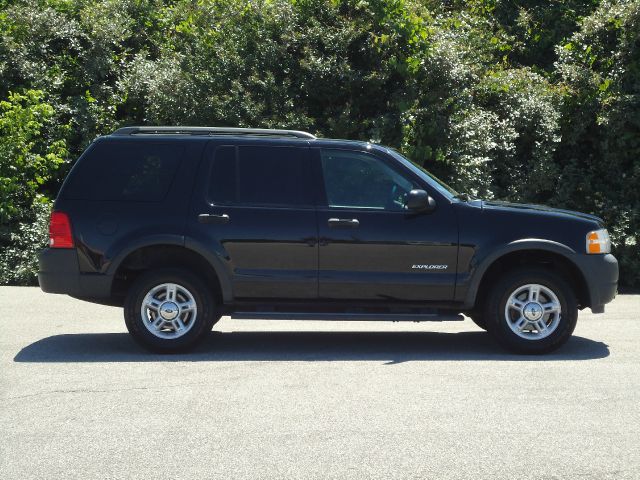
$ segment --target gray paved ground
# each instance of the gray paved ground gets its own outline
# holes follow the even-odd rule
[[[141,352],[126,335],[120,310],[41,293],[38,289],[0,287],[2,333],[0,337],[0,479],[180,478],[371,478],[640,479],[640,296],[619,296],[604,315],[581,314],[574,338],[559,353],[539,358],[522,358],[503,353],[469,321],[445,324],[339,323],[222,320],[202,347],[191,355],[163,357]]]

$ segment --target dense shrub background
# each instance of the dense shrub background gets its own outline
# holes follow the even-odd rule
[[[369,140],[392,145],[457,188],[484,197],[539,203],[591,212],[604,217],[614,240],[624,285],[640,287],[640,1],[621,1],[389,0],[0,0],[0,283],[26,284],[34,281],[34,254],[46,238],[46,214],[63,177],[83,149],[97,136],[127,124],[204,125],[299,128],[324,136]]]

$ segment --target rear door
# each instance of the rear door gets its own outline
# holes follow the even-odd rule
[[[213,144],[207,149],[199,177],[200,185],[195,194],[189,228],[192,235],[205,240],[208,246],[222,258],[231,276],[234,298],[239,299],[280,298],[317,299],[317,275],[318,261],[317,229],[309,150],[305,141],[296,145],[274,142],[264,143],[247,141],[237,145]]]
[[[318,209],[319,237],[319,297],[335,299],[365,299],[385,301],[448,301],[453,299],[456,275],[458,233],[455,212],[450,202],[433,192],[417,178],[388,158],[370,152],[340,149],[316,149],[326,197]],[[404,206],[404,197],[411,189],[426,189],[437,201],[436,209],[428,213],[412,213]]]

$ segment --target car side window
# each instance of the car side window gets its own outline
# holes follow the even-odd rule
[[[406,178],[380,159],[370,154],[360,152],[336,149],[321,149],[321,160],[328,206],[335,207],[368,208],[393,211],[401,211],[406,209],[405,198],[408,192],[416,187],[414,183]]]
[[[167,194],[181,162],[184,151],[183,145],[140,142],[133,143],[101,142],[94,146],[83,160],[76,166],[65,187],[64,196],[71,199],[101,201],[152,202],[161,202]]]
[[[215,204],[255,206],[309,206],[313,204],[313,190],[311,186],[311,170],[307,148],[279,146],[222,146],[215,149],[209,181],[209,199]]]

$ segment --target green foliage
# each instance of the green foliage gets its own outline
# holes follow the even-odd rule
[[[342,2],[310,1],[295,3],[277,0],[270,2],[233,1],[202,2],[196,5],[179,3],[165,12],[165,18],[175,25],[176,36],[170,48],[161,48],[155,57],[147,50],[140,51],[133,57],[130,69],[121,82],[127,101],[124,108],[139,115],[136,121],[153,123],[198,124],[307,128],[327,135],[398,142],[400,137],[399,115],[411,70],[417,68],[429,34],[425,20],[413,13],[400,1]]]
[[[566,0],[555,2],[543,2],[532,0],[524,1],[498,1],[494,14],[499,27],[511,40],[511,48],[508,56],[511,63],[527,66],[540,70],[552,71],[556,60],[555,47],[578,29],[580,20],[594,11],[600,2],[596,0]]]
[[[640,286],[639,221],[640,147],[640,55],[638,51],[640,0],[603,0],[548,2],[489,0],[199,0],[0,0],[0,165],[3,268],[13,271],[33,272],[17,243],[37,214],[39,193],[52,198],[71,163],[96,136],[128,124],[216,125],[303,128],[325,136],[370,140],[392,145],[457,188],[477,195],[560,206],[594,213],[606,219],[622,265],[622,284]],[[33,282],[33,273],[8,278],[6,272],[0,281]]]
[[[43,91],[28,90],[23,93],[10,93],[6,101],[0,101],[0,283],[34,283],[36,269],[37,250],[45,247],[49,200],[38,192],[45,190],[67,153],[64,139],[59,137],[63,129],[52,126],[54,108],[45,102]]]
[[[558,180],[558,173],[554,159],[554,153],[560,141],[559,108],[561,96],[545,78],[527,68],[515,69],[491,71],[479,81],[475,89],[474,98],[479,106],[496,114],[498,121],[494,123],[491,136],[495,138],[496,147],[492,152],[492,190],[496,197],[519,201],[547,203],[559,187]]]
[[[616,253],[621,262],[621,278],[626,285],[640,286],[640,199],[640,75],[640,2],[604,1],[592,15],[584,19],[580,30],[573,34],[558,50],[560,59],[557,68],[563,82],[568,89],[563,111],[562,143],[555,156],[562,160],[560,177],[563,187],[557,196],[557,203],[563,206],[595,212],[603,217],[610,228]]]
[[[42,197],[37,197],[30,209],[23,211],[22,221],[17,224],[11,233],[7,244],[0,252],[0,283],[12,285],[26,285],[33,284],[38,271],[38,256],[41,250],[46,247],[48,240],[48,227],[51,203]]]
[[[51,177],[56,168],[61,164],[66,153],[64,140],[48,141],[45,130],[54,113],[53,108],[43,101],[43,95],[41,91],[28,90],[24,94],[10,93],[6,101],[0,101],[0,226],[4,226],[16,218],[21,211],[31,206],[39,190]]]

